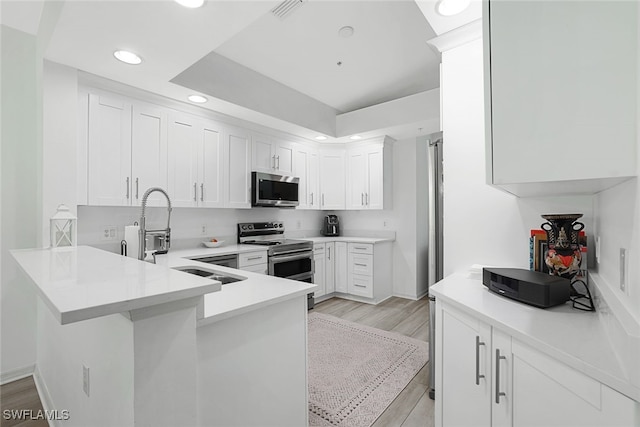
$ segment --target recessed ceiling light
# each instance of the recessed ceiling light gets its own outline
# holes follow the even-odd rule
[[[140,56],[132,52],[124,50],[118,50],[113,53],[114,57],[122,62],[133,65],[139,65],[142,61]]]
[[[470,4],[470,0],[440,0],[436,5],[436,9],[439,14],[443,16],[450,16],[458,14],[465,10]]]
[[[185,7],[190,8],[198,8],[204,5],[204,0],[175,0],[177,3]]]
[[[341,37],[346,38],[351,37],[354,33],[354,28],[350,26],[342,26],[344,27],[340,28],[338,33]]]
[[[352,140],[359,140],[363,138],[359,135],[353,135],[349,138]]]
[[[205,97],[200,95],[190,95],[189,97],[188,95],[188,100],[195,103],[205,103],[209,100]]]
[[[327,140],[327,137],[323,135],[318,135],[320,136],[316,136],[315,139],[321,141]]]

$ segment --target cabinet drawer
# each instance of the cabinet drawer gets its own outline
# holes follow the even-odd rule
[[[348,290],[350,294],[371,298],[373,297],[373,277],[364,275],[355,274],[351,274],[349,278]]]
[[[314,255],[317,254],[323,254],[325,251],[325,244],[323,243],[315,243],[313,247]]]
[[[349,253],[353,253],[368,254],[372,255],[373,253],[373,246],[372,244],[350,243],[348,244],[349,248]]]
[[[264,263],[265,264],[259,264],[242,267],[241,270],[246,271],[262,274],[268,274],[268,264]]]
[[[350,253],[349,256],[349,265],[351,274],[356,274],[372,276],[373,272],[373,256],[364,254]]]
[[[240,253],[238,256],[238,264],[241,269],[244,267],[259,264],[263,264],[268,262],[267,255],[267,251],[261,251],[257,252]]]

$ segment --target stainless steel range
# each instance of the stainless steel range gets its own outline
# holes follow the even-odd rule
[[[312,283],[315,270],[313,256],[313,242],[302,240],[291,240],[284,237],[285,228],[283,222],[270,222],[238,223],[238,243],[268,246],[268,271],[269,275],[305,282]],[[313,293],[309,293],[308,298],[308,309],[313,308],[314,302]]]

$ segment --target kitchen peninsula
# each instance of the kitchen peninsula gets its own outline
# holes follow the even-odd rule
[[[213,268],[212,266],[171,254],[159,257],[157,265],[84,246],[71,248],[12,250],[13,256],[35,285],[39,296],[37,325],[38,357],[35,377],[46,409],[68,409],[70,417],[64,425],[247,425],[254,424],[305,425],[307,420],[306,344],[306,294],[315,290],[315,285],[217,266],[216,271],[241,277],[245,280],[221,286],[220,282],[179,271],[175,267]],[[261,411],[244,411],[245,407],[260,407]]]

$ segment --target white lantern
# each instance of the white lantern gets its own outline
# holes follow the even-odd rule
[[[71,214],[68,207],[63,204],[58,206],[56,214],[50,218],[50,244],[51,248],[76,246],[77,230],[77,218]]]

